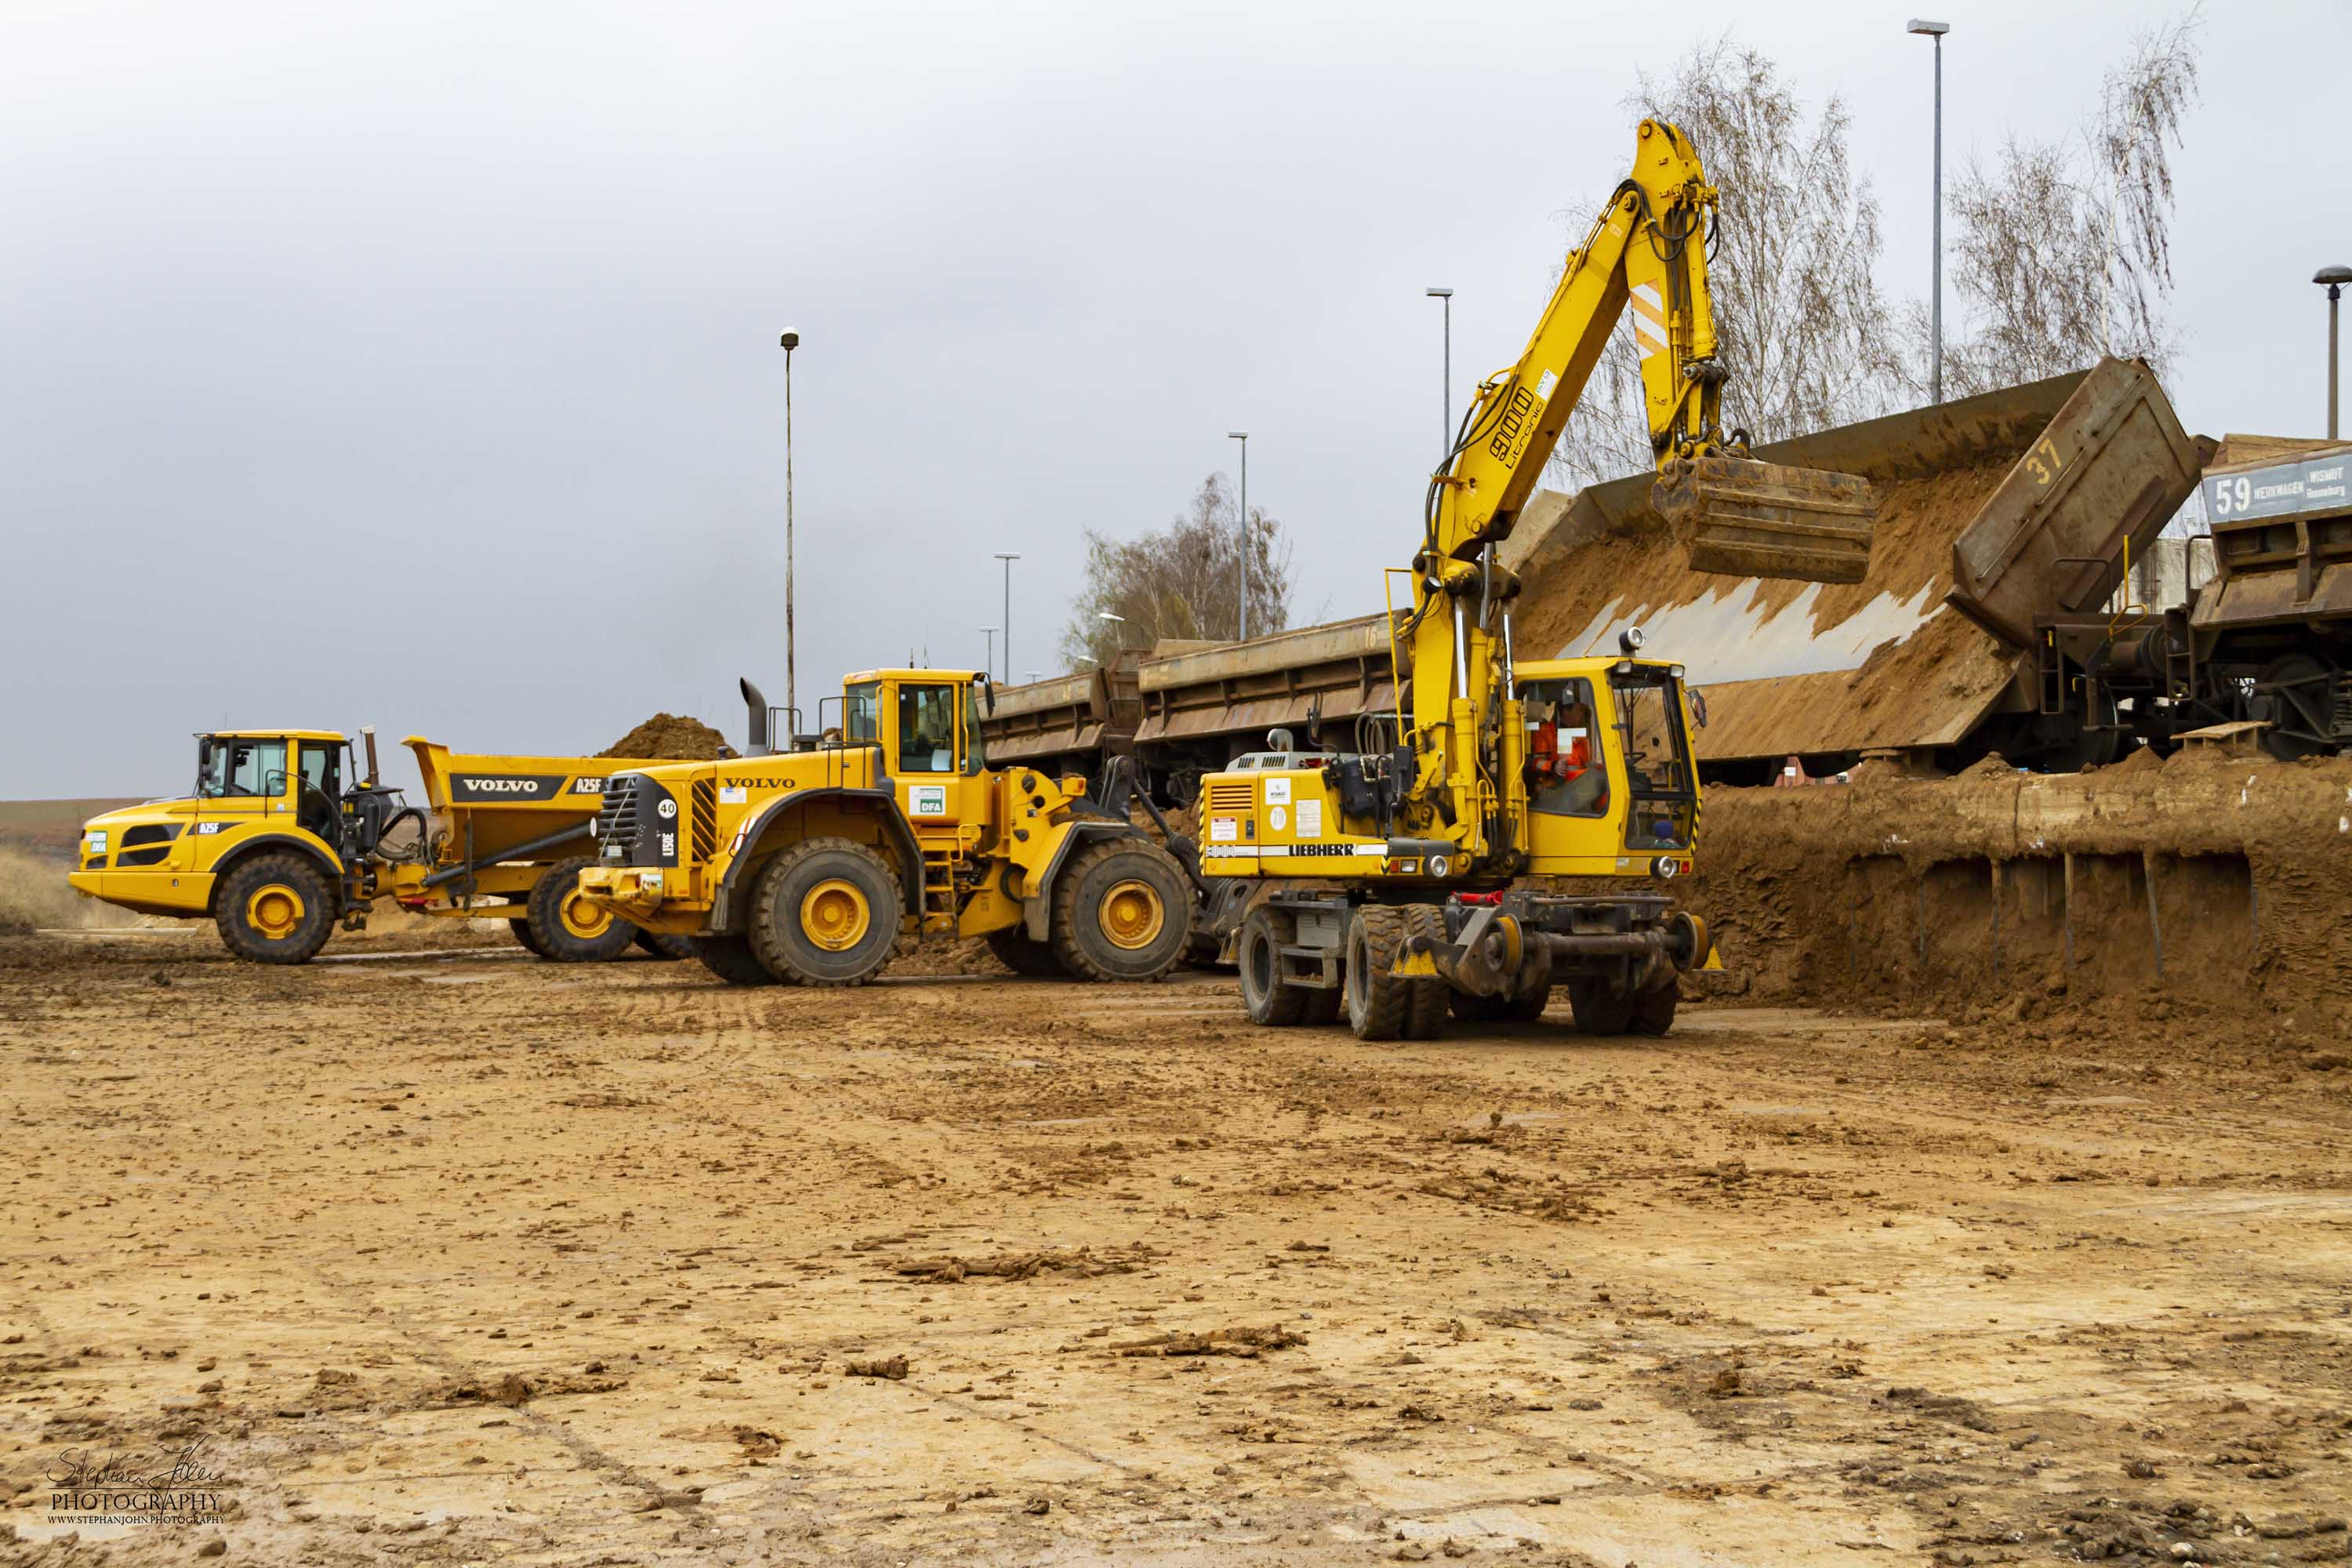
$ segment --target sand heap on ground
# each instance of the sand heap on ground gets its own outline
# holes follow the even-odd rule
[[[691,717],[659,712],[637,725],[614,745],[595,754],[602,757],[635,760],[709,761],[733,758],[738,754],[725,741],[721,732]]]

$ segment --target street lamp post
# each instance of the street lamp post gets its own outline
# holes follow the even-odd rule
[[[2327,384],[2327,439],[2338,439],[2338,311],[2343,285],[2352,281],[2352,267],[2335,265],[2321,268],[2314,276],[2313,282],[2326,286],[2329,307]]]
[[[1003,649],[1004,679],[1009,683],[1010,665],[1010,564],[1022,557],[1018,552],[995,552],[995,558],[1003,563],[1003,633],[1005,639]]]
[[[1444,346],[1442,375],[1442,449],[1450,458],[1454,434],[1450,413],[1450,303],[1454,291],[1451,288],[1432,287],[1425,290],[1426,296],[1439,299],[1443,301],[1444,327]]]
[[[796,702],[796,659],[794,610],[794,553],[792,394],[792,354],[802,340],[796,331],[784,331],[779,341],[785,353],[785,411],[787,469],[785,616],[787,643],[787,677],[785,710],[790,726],[797,727],[800,721]],[[792,737],[787,734],[785,749],[791,748]]]
[[[1239,596],[1237,621],[1237,640],[1247,640],[1247,596],[1249,582],[1248,564],[1251,544],[1251,534],[1246,492],[1246,444],[1249,433],[1244,431],[1229,431],[1229,437],[1241,442],[1240,479],[1240,544]]]
[[[1933,266],[1931,293],[1931,403],[1942,403],[1941,361],[1942,357],[1941,307],[1941,38],[1951,29],[1947,22],[1913,18],[1906,24],[1908,33],[1933,37],[1935,49]]]
[[[984,626],[981,628],[983,632],[985,638],[985,668],[992,671],[994,667],[994,648],[993,638],[998,628],[994,626]]]

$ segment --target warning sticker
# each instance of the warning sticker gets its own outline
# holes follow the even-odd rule
[[[1297,805],[1297,837],[1303,839],[1320,838],[1322,832],[1322,801],[1310,799],[1298,802]]]
[[[1236,841],[1238,837],[1238,820],[1227,817],[1211,818],[1209,837],[1213,843],[1226,843]]]

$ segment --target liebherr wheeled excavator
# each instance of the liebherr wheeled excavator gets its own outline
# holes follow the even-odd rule
[[[1486,382],[1426,493],[1423,538],[1408,571],[1412,610],[1397,633],[1397,668],[1411,668],[1412,707],[1349,752],[1294,751],[1286,733],[1202,783],[1202,870],[1212,878],[1260,878],[1236,945],[1249,1016],[1263,1026],[1346,1018],[1360,1038],[1432,1037],[1450,1014],[1473,1019],[1534,1018],[1556,987],[1568,990],[1577,1027],[1591,1034],[1666,1033],[1684,970],[1718,964],[1705,921],[1677,908],[1663,886],[1691,868],[1700,805],[1682,666],[1638,655],[1638,632],[1626,633],[1620,656],[1513,663],[1510,611],[1518,585],[1495,561],[1622,313],[1631,308],[1658,476],[1654,500],[1699,570],[1855,583],[1866,568],[1875,498],[1864,479],[1753,461],[1742,432],[1725,430],[1706,271],[1718,199],[1688,141],[1672,124],[1641,124],[1634,167],[1576,250],[1519,361]],[[1655,889],[1562,892],[1542,883],[1570,879],[1651,879]]]

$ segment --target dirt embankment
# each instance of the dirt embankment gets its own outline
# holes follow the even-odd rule
[[[2315,1044],[2352,1022],[2352,973],[2344,961],[2352,909],[2352,759],[2298,763],[2190,752],[2161,763],[2151,753],[2077,776],[2021,774],[1988,762],[1950,781],[1917,782],[1866,766],[1848,787],[1709,791],[1705,805],[1697,873],[1685,897],[1715,924],[1729,973],[1716,984],[1749,999],[1913,1008],[1933,1005],[1998,1022],[2087,1010],[2147,1017],[2150,998],[2213,1010],[2213,1027],[2234,1037]]]
[[[738,754],[726,742],[722,732],[693,718],[660,712],[641,722],[612,746],[595,754],[601,757],[635,760],[706,761],[733,758]]]

